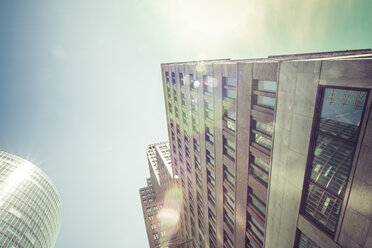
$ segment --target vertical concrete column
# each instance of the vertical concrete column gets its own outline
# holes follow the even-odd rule
[[[235,175],[236,187],[235,197],[236,207],[236,213],[235,234],[236,238],[235,243],[235,247],[245,247],[246,214],[248,181],[249,138],[250,139],[249,135],[250,125],[251,88],[253,75],[253,66],[249,63],[237,63],[237,98],[236,105],[237,103],[236,128],[236,171]]]

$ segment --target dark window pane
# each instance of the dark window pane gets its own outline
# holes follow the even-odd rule
[[[321,248],[318,246],[311,240],[305,235],[301,232],[300,231],[299,239],[298,248]]]
[[[334,136],[337,136],[341,138],[350,140],[354,142],[357,140],[358,131],[367,95],[367,91],[361,91],[338,89],[327,88],[325,91],[324,96],[322,107],[320,125],[319,130]]]

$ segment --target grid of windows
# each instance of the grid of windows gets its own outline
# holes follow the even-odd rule
[[[304,203],[304,213],[329,233],[333,235],[336,229],[346,186],[353,158],[360,127],[361,120],[367,97],[367,91],[350,90],[331,88],[323,88],[322,104],[318,119],[318,124],[314,134],[315,144],[311,152],[312,155],[309,167],[310,172],[305,179],[307,183],[307,196]]]
[[[46,174],[33,164],[14,155],[0,151],[0,196],[1,200],[0,205],[0,224],[1,228],[0,237],[0,244],[5,247],[40,247],[45,248],[54,246],[60,226],[62,215],[62,202],[58,192],[52,181],[48,178]]]
[[[277,82],[273,81],[258,80],[254,80],[252,90],[252,96],[251,109],[252,107],[251,122],[250,161],[248,173],[249,180],[248,185],[247,226],[247,247],[263,247],[265,234],[266,209],[267,191],[269,180],[270,167],[274,116],[274,111],[276,99]]]

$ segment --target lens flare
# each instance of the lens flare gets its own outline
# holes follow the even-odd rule
[[[198,73],[204,74],[206,71],[206,67],[203,61],[200,62],[196,65],[196,69]]]
[[[158,213],[158,217],[161,222],[162,222],[163,226],[167,229],[168,237],[173,237],[171,236],[176,235],[180,227],[180,222],[182,207],[182,191],[179,187],[175,185],[168,190],[164,198],[164,202],[163,207]]]

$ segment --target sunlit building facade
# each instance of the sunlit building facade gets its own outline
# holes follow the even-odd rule
[[[0,247],[19,248],[33,247],[44,248],[50,248],[54,247],[61,224],[62,212],[62,202],[57,189],[48,176],[40,169],[31,163],[17,156],[1,151],[0,152]]]
[[[161,247],[167,247],[178,241],[178,234],[180,214],[178,203],[183,201],[178,198],[177,188],[173,187],[174,185],[170,151],[168,141],[148,145],[146,150],[150,176],[147,180],[147,186],[139,189],[147,234],[150,248]]]
[[[371,111],[372,67],[372,50],[360,50],[276,56],[261,59],[201,61],[161,64],[169,137],[175,181],[182,190],[183,199],[180,232],[184,241],[192,239],[197,241],[188,246],[228,248],[237,247],[261,248],[316,247],[324,248],[333,247],[372,247],[372,164],[372,115]]]

